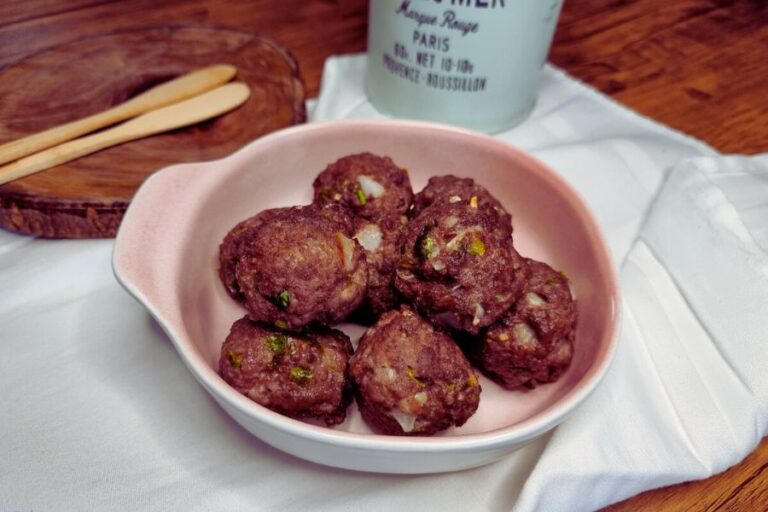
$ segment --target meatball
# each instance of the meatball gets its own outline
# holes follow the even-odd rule
[[[533,388],[538,383],[548,383],[557,380],[569,365],[572,359],[577,311],[567,278],[544,263],[526,259],[525,272],[528,280],[523,294],[514,307],[501,321],[489,328],[483,339],[470,348],[471,357],[483,371],[507,389],[523,386]]]
[[[426,187],[415,196],[413,206],[410,213],[413,218],[430,205],[438,203],[454,203],[460,201],[470,201],[474,196],[478,208],[493,210],[500,218],[500,223],[511,230],[512,226],[511,215],[506,211],[498,200],[494,197],[482,186],[476,183],[470,178],[460,178],[452,175],[430,177]]]
[[[284,333],[244,317],[234,323],[222,347],[219,365],[219,373],[225,381],[238,391],[261,405],[286,416],[303,419],[317,419],[329,426],[343,422],[346,416],[346,410],[351,400],[351,388],[348,376],[348,362],[353,350],[349,338],[340,331],[329,329],[318,329],[294,334]]]
[[[331,164],[317,176],[313,184],[314,190],[314,203],[319,204],[340,203],[350,208],[355,216],[371,219],[393,215],[405,214],[413,200],[413,193],[408,175],[405,169],[398,168],[390,158],[377,156],[370,153],[361,153],[344,157]]]
[[[430,435],[453,426],[462,426],[477,409],[481,390],[478,380],[465,356],[449,336],[437,330],[408,307],[403,305],[400,310],[384,313],[375,325],[367,330],[350,362],[350,375],[355,385],[355,393],[362,416],[370,426],[386,434],[399,435]]]
[[[435,204],[424,210],[406,226],[403,236],[403,253],[396,270],[395,284],[400,293],[433,322],[449,328],[475,334],[496,321],[509,310],[521,293],[523,284],[522,260],[514,249],[509,229],[500,224],[498,216],[487,209],[480,208],[472,201],[461,200],[455,203]]]
[[[296,330],[313,323],[330,324],[341,320],[358,307],[364,298],[366,290],[367,268],[362,248],[352,239],[353,222],[345,209],[337,205],[330,205],[325,207],[311,206],[283,208],[269,214],[271,219],[252,230],[246,243],[241,244],[241,255],[236,267],[236,279],[245,297],[244,304],[252,320],[271,323],[285,330]]]
[[[400,237],[407,222],[407,217],[403,215],[381,217],[377,220],[358,218],[355,222],[355,238],[365,251],[368,268],[368,285],[366,298],[361,309],[361,315],[366,318],[375,317],[386,311],[393,309],[400,303],[400,297],[394,285],[395,268],[402,252],[401,248]]]
[[[280,209],[274,209],[272,210],[265,210],[237,224],[233,229],[229,231],[220,245],[219,252],[219,274],[222,282],[226,290],[231,297],[238,301],[244,301],[244,296],[237,281],[236,272],[236,266],[240,259],[241,251],[244,244],[246,244],[252,233],[263,224],[268,221],[281,211]]]

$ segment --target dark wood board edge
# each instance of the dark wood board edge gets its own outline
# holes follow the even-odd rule
[[[47,201],[43,198],[20,194],[0,194],[0,228],[17,233],[43,238],[109,238],[115,236],[129,203],[120,201],[106,205],[102,203],[90,203],[86,201]],[[195,24],[176,23],[174,24],[154,24],[111,31],[105,31],[76,38],[45,47],[0,66],[0,72],[35,56],[60,46],[114,34],[125,33],[157,29],[201,29],[227,31],[256,37],[282,55],[290,70],[293,86],[293,114],[292,125],[305,123],[307,119],[306,104],[306,85],[301,73],[298,61],[290,50],[280,45],[272,39],[258,34],[230,27]]]
[[[47,202],[30,197],[20,196],[0,196],[0,227],[9,231],[42,238],[107,238],[115,236],[128,206],[126,202],[117,202],[109,206],[103,204],[82,202],[65,205]]]

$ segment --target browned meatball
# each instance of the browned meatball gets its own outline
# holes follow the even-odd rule
[[[246,244],[252,233],[263,224],[268,221],[279,213],[282,209],[273,209],[271,210],[265,210],[239,223],[231,230],[227,234],[221,244],[219,250],[219,274],[226,290],[231,297],[238,301],[244,301],[244,296],[237,281],[236,272],[236,266],[240,259],[242,246]]]
[[[298,333],[284,333],[254,322],[245,317],[233,324],[230,332],[222,346],[219,364],[219,372],[223,379],[238,391],[261,405],[284,415],[297,418],[322,420],[327,425],[335,425],[344,421],[347,407],[351,400],[351,388],[348,376],[348,362],[353,350],[349,338],[340,331],[324,328]]]
[[[350,361],[350,374],[356,386],[356,395],[362,416],[369,425],[383,433],[397,435],[429,435],[452,426],[462,426],[477,409],[481,390],[478,380],[466,358],[450,337],[434,328],[406,305],[399,310],[387,312],[362,337],[358,349]]]
[[[451,175],[430,177],[426,187],[414,197],[414,202],[410,213],[413,218],[430,205],[438,203],[454,203],[460,201],[470,201],[475,197],[478,208],[488,208],[497,213],[503,226],[513,229],[511,216],[503,207],[500,202],[483,187],[470,178],[461,178]]]
[[[567,277],[544,263],[526,259],[527,284],[523,294],[509,314],[488,330],[484,338],[470,349],[473,358],[478,366],[492,378],[508,389],[523,385],[532,389],[538,383],[546,383],[556,381],[569,365],[572,359],[577,313]]]
[[[376,317],[386,311],[393,309],[400,303],[400,297],[394,285],[395,269],[402,252],[400,237],[407,222],[407,218],[404,214],[384,217],[376,220],[357,218],[355,222],[355,238],[365,251],[368,268],[368,285],[366,298],[363,304],[361,314],[365,318]]]
[[[398,264],[395,281],[396,286],[403,296],[435,323],[454,329],[476,334],[483,328],[492,324],[510,309],[519,296],[523,286],[522,260],[514,249],[509,231],[499,223],[499,217],[487,209],[480,208],[473,202],[463,200],[453,203],[435,204],[424,210],[407,225],[403,237],[403,255]]]
[[[296,330],[313,323],[330,324],[341,320],[358,307],[366,293],[367,268],[362,248],[352,238],[353,222],[343,207],[331,205],[325,207],[312,206],[284,208],[270,214],[270,220],[252,230],[246,243],[242,243],[240,259],[236,266],[237,281],[245,297],[245,305],[251,319],[273,324],[285,330]]]
[[[331,164],[317,176],[314,182],[314,203],[319,204],[340,203],[349,207],[353,211],[355,216],[371,219],[384,216],[404,214],[409,208],[413,200],[413,193],[407,172],[395,165],[391,158],[378,156],[370,153],[361,153],[344,157]]]

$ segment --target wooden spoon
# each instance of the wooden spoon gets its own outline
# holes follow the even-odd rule
[[[157,86],[121,104],[102,112],[7,143],[0,146],[0,164],[15,160],[99,129],[199,94],[230,81],[236,75],[236,67],[228,65],[213,65],[187,74]]]
[[[250,89],[243,83],[236,82],[224,85],[189,99],[144,114],[110,129],[85,137],[67,142],[32,155],[7,165],[0,167],[0,185],[72,160],[108,147],[162,132],[194,124],[218,116],[243,104],[250,95]]]

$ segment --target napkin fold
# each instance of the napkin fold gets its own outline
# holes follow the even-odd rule
[[[733,465],[750,453],[768,431],[768,349],[766,312],[768,308],[768,155],[750,158],[736,157],[694,158],[681,161],[671,172],[621,270],[624,322],[615,361],[603,383],[585,405],[557,429],[527,481],[516,507],[520,510],[592,510],[653,488],[708,477]]]
[[[768,418],[768,381],[761,374],[768,365],[768,319],[768,154],[752,158],[719,156],[705,144],[639,116],[547,65],[544,71],[538,104],[526,123],[494,136],[526,150],[548,163],[583,195],[603,227],[620,273],[624,319],[616,360],[603,383],[585,405],[555,431],[526,482],[514,508],[518,510],[568,511],[596,509],[653,488],[709,476],[742,460],[765,435]],[[322,92],[311,120],[380,116],[365,98],[363,81],[365,62],[364,56],[329,59],[323,78]]]
[[[537,107],[527,122],[496,137],[536,154],[574,185],[588,202],[606,233],[621,276],[624,298],[624,325],[614,365],[593,396],[558,429],[495,464],[452,474],[412,476],[362,474],[318,466],[278,452],[250,436],[223,412],[190,375],[162,331],[143,308],[119,287],[110,269],[112,240],[41,241],[0,231],[0,510],[100,511],[377,510],[545,511],[593,509],[655,486],[707,476],[734,463],[748,453],[766,431],[768,394],[759,372],[766,367],[765,308],[768,303],[768,162],[765,158],[722,158],[704,144],[632,113],[549,66],[544,70]],[[363,56],[329,59],[311,120],[378,116],[363,95]]]

